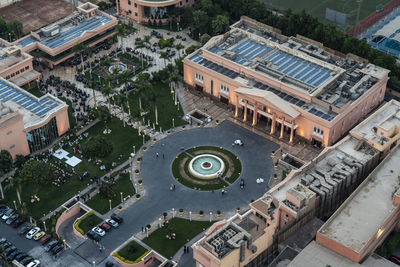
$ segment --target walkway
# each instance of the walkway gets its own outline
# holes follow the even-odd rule
[[[64,239],[66,243],[73,249],[74,249],[80,245],[86,240],[84,239],[83,239],[74,234],[73,229],[73,225],[74,221],[85,213],[83,210],[76,215],[63,222],[60,226],[58,230],[58,234],[63,241]]]
[[[203,209],[207,215],[210,211],[214,213],[219,209],[222,213],[233,210],[238,207],[246,207],[250,201],[259,198],[268,189],[267,184],[273,172],[270,156],[271,151],[278,149],[277,145],[229,121],[225,121],[215,128],[196,128],[173,134],[161,140],[153,146],[144,154],[141,169],[141,178],[146,189],[146,195],[138,202],[124,210],[120,215],[124,218],[124,222],[118,230],[108,233],[101,242],[110,253],[129,237],[141,231],[141,227],[158,220],[162,213],[173,208],[177,210],[182,209],[196,213]],[[181,147],[187,148],[200,145],[208,145],[221,146],[233,152],[240,158],[243,168],[241,178],[246,179],[246,188],[241,190],[237,182],[227,188],[228,192],[225,196],[217,192],[206,192],[190,189],[176,182],[171,173],[171,163],[180,152]],[[232,141],[240,138],[245,143],[245,147],[232,147]],[[259,177],[265,178],[265,184],[258,184],[254,181]],[[176,191],[170,191],[168,187],[172,183],[176,184]],[[156,152],[165,155],[165,159],[155,157]]]

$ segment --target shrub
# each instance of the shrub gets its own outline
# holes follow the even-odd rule
[[[82,145],[82,149],[84,154],[89,157],[98,157],[103,158],[107,156],[112,152],[113,148],[113,146],[111,142],[104,137],[99,135],[90,138]]]
[[[136,194],[136,196],[135,194],[136,198],[140,198],[140,194]]]
[[[183,212],[183,209],[181,208],[180,207],[179,212]]]
[[[81,221],[82,220],[78,219],[75,224],[74,226],[77,231],[83,235],[84,233],[84,232],[79,226],[81,222]]]
[[[199,214],[202,215],[204,214],[204,211],[202,210],[200,210]]]

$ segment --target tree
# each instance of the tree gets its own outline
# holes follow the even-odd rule
[[[17,154],[16,157],[15,162],[15,166],[19,168],[21,168],[26,161],[26,160],[25,156],[21,155],[22,154]]]
[[[12,168],[12,163],[13,163],[11,155],[8,150],[1,150],[0,153],[0,172],[4,173],[8,173]]]
[[[84,70],[83,61],[83,53],[85,50],[85,45],[82,43],[76,43],[72,48],[72,50],[75,54],[76,55],[80,54],[81,61],[81,65],[82,71]]]
[[[0,18],[0,37],[4,39],[7,39],[8,30],[6,21],[4,19]]]
[[[142,51],[143,53],[142,49],[146,47],[146,46],[143,40],[139,42],[136,44],[136,49],[140,49],[140,55],[142,66],[142,70],[143,68],[143,55]]]
[[[211,24],[212,24],[213,33],[216,35],[226,32],[229,26],[229,17],[226,15],[219,15],[214,19],[213,19]]]
[[[169,56],[167,52],[163,51],[160,51],[160,58],[164,59],[163,63],[164,61],[164,67],[166,67],[166,60],[169,60]]]
[[[32,160],[28,160],[23,166],[20,175],[23,180],[24,183],[27,183],[31,185],[31,184],[35,186],[40,185],[49,185],[54,180],[55,170],[53,166],[42,161]]]
[[[14,19],[7,22],[7,26],[8,32],[12,34],[13,35],[15,39],[19,39],[22,35],[23,31],[23,26],[21,22],[17,20]]]
[[[21,176],[17,175],[19,176],[15,176],[9,179],[9,183],[6,185],[5,190],[7,190],[15,187],[16,192],[19,203],[20,204],[22,204],[21,195],[20,196],[22,189],[22,185],[24,184],[24,180]]]
[[[86,142],[82,144],[82,148],[84,155],[95,158],[98,157],[103,158],[109,155],[113,150],[113,146],[111,142],[106,138],[105,137],[100,135],[96,135],[89,138]]]
[[[175,45],[175,48],[178,50],[178,54],[180,58],[181,56],[181,51],[184,47],[181,43],[177,43],[179,44]]]
[[[195,10],[193,13],[193,26],[197,29],[199,33],[204,33],[208,31],[209,18],[206,12],[202,10]]]

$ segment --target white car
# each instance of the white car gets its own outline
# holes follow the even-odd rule
[[[14,213],[14,210],[13,209],[9,209],[1,218],[4,222],[5,221],[9,219]]]
[[[112,219],[107,219],[105,222],[109,225],[113,227],[113,228],[117,228],[119,226],[118,222],[117,222]]]
[[[239,139],[238,139],[234,141],[234,145],[243,146],[243,142]]]
[[[92,230],[92,231],[101,236],[105,236],[105,231],[98,227],[94,227]]]
[[[28,239],[32,239],[34,235],[35,236],[38,232],[40,232],[41,229],[39,227],[35,227],[29,231],[26,235],[27,240]]]
[[[29,267],[37,267],[41,266],[40,263],[40,261],[39,260],[35,260],[31,262],[26,266]]]

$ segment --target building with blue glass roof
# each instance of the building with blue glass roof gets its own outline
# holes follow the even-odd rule
[[[116,18],[97,9],[99,7],[89,2],[77,7],[77,11],[69,16],[49,25],[14,42],[11,44],[18,47],[25,52],[30,52],[36,50],[41,50],[42,58],[51,68],[66,60],[74,55],[72,48],[77,43],[83,43],[91,46],[108,38],[115,33],[115,28],[118,23]]]
[[[22,89],[14,84],[0,77],[0,149],[5,149],[10,151],[13,156],[20,154],[25,155],[45,148],[69,129],[69,123],[67,110],[68,106],[63,102],[51,95],[47,94],[39,98]]]
[[[201,91],[210,96],[235,107],[235,116],[254,125],[265,128],[269,133],[291,143],[303,138],[319,146],[332,145],[344,135],[360,120],[383,101],[389,71],[369,63],[363,59],[351,54],[343,55],[325,47],[320,43],[301,36],[289,37],[282,35],[280,31],[243,16],[240,21],[231,26],[231,30],[223,35],[213,37],[201,48],[184,59],[184,79],[187,87],[194,90]]]

